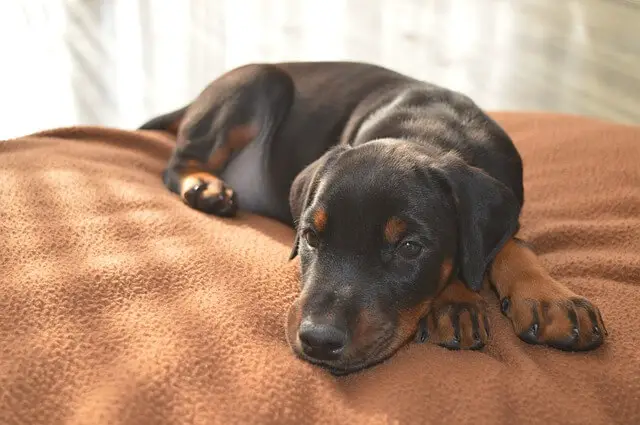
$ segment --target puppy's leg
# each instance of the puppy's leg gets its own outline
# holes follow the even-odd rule
[[[501,310],[510,320],[517,335],[526,342],[533,344],[545,344],[562,350],[577,351],[594,349],[602,344],[607,333],[599,310],[591,302],[569,290],[566,286],[552,278],[544,268],[535,254],[523,241],[512,238],[497,255],[490,269],[490,280],[501,301]]]
[[[432,302],[431,308],[428,314],[422,321],[420,327],[422,333],[426,329],[427,333],[422,335],[425,340],[428,335],[429,341],[449,349],[468,349],[475,350],[483,348],[489,338],[489,327],[486,312],[486,302],[479,293],[474,292],[459,280],[452,280],[436,297]]]
[[[164,175],[164,183],[172,191],[180,195],[184,202],[197,210],[221,216],[233,216],[238,207],[234,191],[216,176],[233,156],[250,143],[269,143],[278,127],[288,112],[292,102],[294,89],[290,76],[275,66],[267,65],[249,65],[231,71],[210,84],[187,110],[178,130],[177,144]]]

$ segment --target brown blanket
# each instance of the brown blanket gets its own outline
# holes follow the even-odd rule
[[[218,219],[190,209],[163,188],[159,177],[173,142],[163,134],[92,128],[59,129],[0,144],[0,424],[386,424],[593,424],[640,424],[640,129],[575,117],[540,114],[495,114],[518,144],[525,162],[526,203],[522,227],[553,274],[576,291],[591,298],[601,309],[611,335],[606,345],[594,352],[574,354],[528,345],[518,340],[492,300],[492,339],[482,352],[453,352],[428,344],[408,346],[383,365],[340,379],[295,358],[284,340],[283,317],[297,290],[297,263],[287,261],[293,232],[267,219],[245,215],[233,220]]]

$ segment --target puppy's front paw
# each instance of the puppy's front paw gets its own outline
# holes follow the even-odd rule
[[[236,194],[231,188],[227,187],[223,181],[212,175],[199,173],[197,177],[190,177],[184,180],[183,184],[182,197],[183,201],[190,206],[195,209],[211,214],[224,217],[230,217],[235,215],[238,208],[238,204]]]
[[[431,309],[426,317],[421,320],[418,335],[420,339],[429,341],[449,349],[456,350],[462,349],[479,350],[485,346],[489,337],[489,328],[486,310],[486,303],[479,294],[469,290],[462,282],[455,281],[450,284],[434,299]]]
[[[537,290],[533,289],[524,294],[519,292],[501,299],[501,309],[503,314],[509,318],[516,333],[523,341],[532,344],[542,344],[566,351],[582,351],[594,349],[603,343],[607,332],[599,309],[588,300],[562,288],[559,284],[553,285],[548,284],[537,286],[544,289]]]

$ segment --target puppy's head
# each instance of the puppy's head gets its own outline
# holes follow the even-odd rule
[[[302,171],[295,179],[290,193],[290,206],[298,231],[291,258],[300,255],[303,290],[289,310],[286,326],[287,338],[295,353],[306,360],[325,367],[335,374],[349,373],[382,361],[415,336],[419,321],[428,311],[432,299],[454,274],[474,290],[480,289],[486,267],[501,246],[516,230],[520,206],[512,193],[502,184],[478,169],[470,167],[454,154],[436,155],[413,144],[387,139],[368,143],[355,148],[336,147]]]

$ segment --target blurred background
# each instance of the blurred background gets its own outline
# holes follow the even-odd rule
[[[0,0],[0,140],[48,128],[77,124],[95,124],[133,129],[154,115],[176,109],[194,98],[206,84],[226,70],[250,62],[308,60],[352,60],[373,62],[468,94],[487,110],[543,110],[588,115],[625,123],[640,123],[640,0],[163,0]]]

